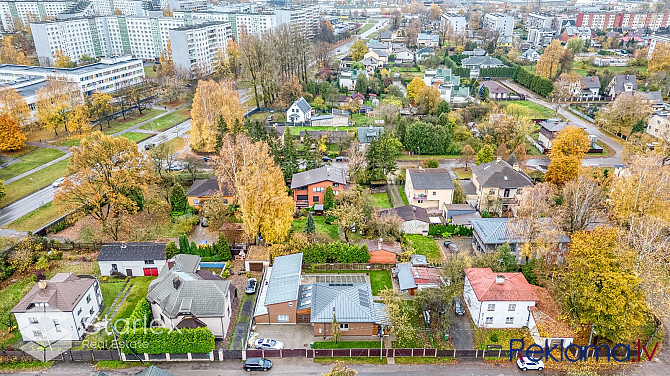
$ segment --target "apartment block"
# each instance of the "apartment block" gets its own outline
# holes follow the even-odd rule
[[[649,37],[648,59],[649,58],[651,58],[653,52],[656,46],[660,44],[666,43],[670,44],[670,34],[654,34]]]
[[[576,23],[576,27],[587,26],[593,29],[605,30],[615,28],[630,28],[634,29],[643,28],[647,28],[651,30],[655,30],[666,27],[670,25],[670,12],[660,13],[602,12],[592,12],[586,13],[582,12],[577,15]]]
[[[175,66],[186,69],[194,74],[203,75],[209,74],[213,72],[213,63],[215,55],[219,50],[225,51],[227,47],[227,42],[231,37],[231,28],[229,23],[225,22],[213,22],[211,23],[185,26],[176,29],[170,30],[170,36],[172,51],[172,55]]]
[[[514,24],[514,17],[508,15],[496,13],[485,14],[483,20],[483,28],[493,31],[497,31],[500,36],[510,36],[513,34]]]
[[[9,32],[14,31],[16,27],[23,28],[27,28],[31,22],[37,22],[46,19],[55,17],[59,14],[64,12],[77,2],[72,0],[56,0],[48,1],[36,0],[18,1],[12,0],[8,1],[4,0],[0,2],[0,23],[4,31]]]
[[[455,34],[461,34],[465,32],[467,28],[467,21],[465,16],[455,13],[444,13],[441,17],[441,26],[444,30],[450,26]]]
[[[547,13],[529,13],[526,19],[525,26],[526,31],[533,29],[550,29],[558,31],[561,29],[561,21],[555,16],[551,14]]]

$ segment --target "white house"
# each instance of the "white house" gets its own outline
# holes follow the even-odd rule
[[[388,64],[388,58],[390,54],[387,50],[377,49],[371,49],[364,55],[364,59],[371,58],[375,59],[378,63],[378,67],[382,67],[387,64]]]
[[[670,140],[670,119],[667,113],[658,113],[650,116],[646,130],[646,134],[647,133],[652,136],[666,141]]]
[[[513,273],[495,273],[489,268],[465,268],[464,299],[476,327],[491,328],[520,328],[529,325],[530,309],[535,306],[538,299],[531,286],[521,272]]]
[[[304,123],[308,123],[311,119],[312,113],[312,109],[308,102],[302,96],[292,104],[287,111],[286,119],[288,123],[297,124]]]
[[[339,83],[340,87],[348,88],[346,89],[350,90],[354,90],[357,80],[359,75],[363,75],[367,77],[366,71],[362,70],[353,69],[351,70],[346,70],[341,72],[339,78]]]
[[[540,55],[535,49],[531,48],[527,50],[520,56],[520,59],[525,60],[531,62],[535,62],[539,61],[540,57]]]
[[[428,235],[430,222],[427,210],[425,208],[413,205],[407,205],[399,207],[380,211],[380,215],[396,215],[401,218],[403,222],[400,226],[400,231],[406,234],[415,234]]]
[[[98,261],[100,272],[102,276],[110,276],[114,274],[119,273],[129,276],[157,276],[159,271],[166,263],[166,243],[140,242],[137,243],[112,243],[103,245],[98,257]]]
[[[199,266],[201,258],[195,255],[179,254],[174,258],[174,265],[167,265],[162,268],[158,277],[149,284],[147,299],[151,306],[153,317],[165,327],[171,329],[178,329],[206,327],[213,333],[216,338],[225,338],[231,317],[233,295],[230,282],[206,270],[200,270]]]
[[[399,49],[394,52],[395,56],[395,61],[396,63],[400,63],[413,62],[414,60],[414,54],[406,48],[402,48],[400,49]]]
[[[455,188],[448,170],[439,168],[434,168],[430,169],[408,169],[406,175],[405,193],[410,204],[429,209],[436,209],[441,213],[443,205],[452,203],[453,196]]]
[[[77,276],[71,273],[59,273],[49,280],[40,280],[11,311],[15,316],[23,340],[27,342],[32,341],[48,345],[60,341],[72,341],[79,340],[84,336],[86,329],[90,326],[101,311],[103,300],[98,281],[94,276]]]

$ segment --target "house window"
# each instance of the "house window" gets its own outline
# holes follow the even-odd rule
[[[199,205],[199,200],[198,198],[194,198],[193,201],[193,205]]]
[[[515,311],[516,309],[516,304],[509,304],[508,309],[508,311]]]
[[[493,195],[496,194],[496,190],[494,189],[489,189],[489,195]]]
[[[488,304],[487,310],[490,311],[495,311],[495,304]]]
[[[82,308],[80,308],[77,313],[78,316],[81,315],[82,311]]]
[[[421,204],[422,202],[423,204],[423,200],[417,200],[417,203]]]
[[[335,196],[339,195],[339,191],[335,191],[333,192]]]
[[[433,191],[433,196],[436,196],[437,192],[435,191]]]
[[[313,192],[317,193],[320,192],[324,192],[324,187],[313,187]]]
[[[510,325],[513,324],[514,324],[514,317],[507,317],[506,320],[506,324]]]
[[[229,205],[228,199],[226,198],[223,199],[223,204],[227,205],[228,203]]]
[[[86,302],[89,303],[90,303],[91,299],[90,293],[86,298]]]
[[[347,323],[343,323],[345,324],[339,324],[341,330],[348,330],[349,328],[349,324]]]
[[[339,183],[333,183],[333,187],[339,187]]]
[[[37,330],[35,330],[34,329],[33,334],[36,339],[41,339],[43,338],[42,335],[41,331]]]
[[[91,308],[89,312],[89,314],[91,314],[92,315],[94,311],[94,308]]]
[[[288,322],[289,320],[289,316],[287,315],[278,315],[277,317],[277,321],[280,322]]]
[[[54,319],[53,322],[56,332],[60,332],[59,333],[62,331],[59,321],[56,319]]]
[[[504,197],[506,198],[510,197],[510,189],[505,189],[504,193]]]
[[[293,302],[288,302],[288,306],[291,307],[293,307]]]
[[[32,324],[37,324],[39,323],[37,318],[35,317],[29,317],[29,323]]]
[[[493,324],[493,317],[486,317],[485,322],[486,325],[490,325]]]
[[[145,264],[149,264],[153,265],[154,264],[154,260],[145,260],[144,262]]]

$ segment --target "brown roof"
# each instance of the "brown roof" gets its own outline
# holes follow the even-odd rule
[[[221,188],[216,178],[212,178],[208,179],[201,179],[195,180],[190,188],[186,194],[187,197],[209,197],[214,196],[220,191],[222,195],[227,197],[232,196],[232,193],[228,191],[225,187]]]
[[[247,260],[260,261],[269,261],[270,257],[270,246],[249,246],[248,253],[246,257]]]
[[[489,268],[466,268],[465,274],[479,301],[537,301],[538,299],[532,287],[527,281],[522,273],[495,273]],[[504,277],[504,283],[497,283],[496,279],[500,276]]]
[[[58,273],[52,279],[45,281],[41,281],[46,284],[44,289],[39,287],[40,283],[35,284],[33,287],[14,308],[11,313],[28,312],[36,303],[48,303],[48,310],[69,312],[73,310],[89,289],[95,283],[96,279],[91,276],[77,276],[71,273]]]
[[[380,250],[376,251],[370,251],[370,258],[368,263],[375,264],[394,264],[396,261],[396,254],[392,252],[385,250]]]
[[[381,250],[389,251],[396,254],[402,252],[402,247],[399,242],[395,242],[383,241],[380,245],[378,239],[362,239],[357,245],[362,246],[363,244],[367,245],[369,252]]]

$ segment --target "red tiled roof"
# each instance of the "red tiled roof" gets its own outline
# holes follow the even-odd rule
[[[412,271],[416,285],[431,284],[440,284],[439,272],[439,268],[427,267],[413,267]]]
[[[538,299],[531,286],[524,277],[522,273],[495,273],[489,268],[466,268],[465,274],[479,301],[537,301]],[[504,276],[504,283],[500,284],[496,283],[496,276]]]
[[[372,264],[376,263],[381,264],[394,264],[396,261],[396,254],[392,252],[385,250],[380,250],[376,251],[370,251],[370,258],[368,262]]]

